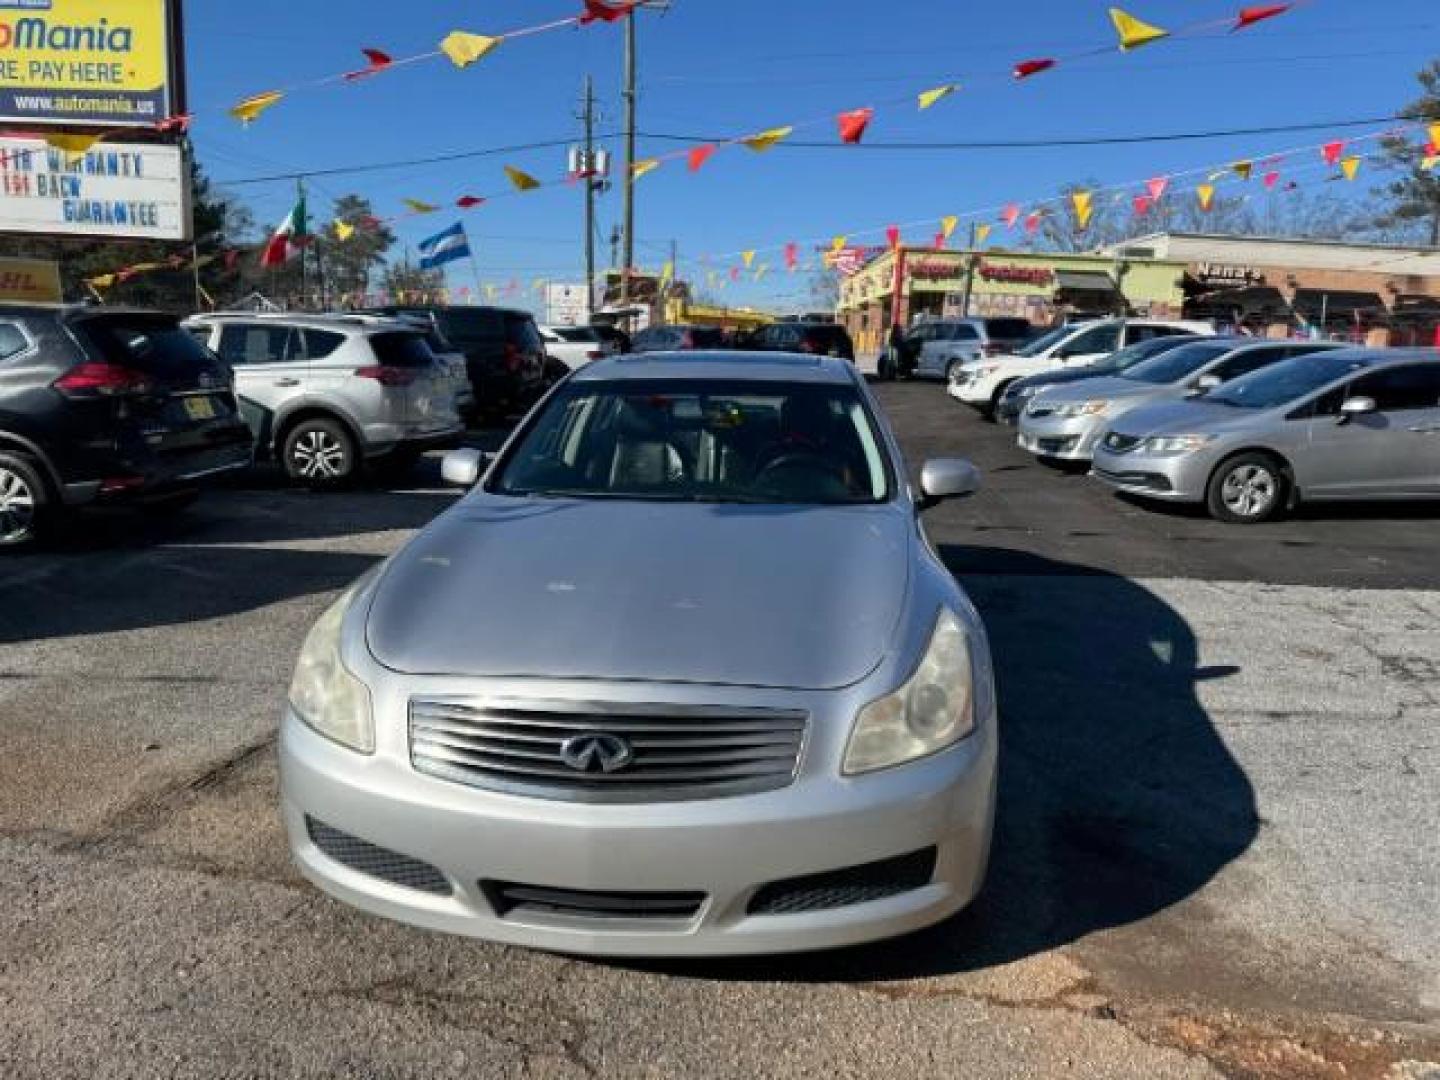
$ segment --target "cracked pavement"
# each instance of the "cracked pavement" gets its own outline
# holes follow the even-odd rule
[[[941,927],[897,942],[828,954],[730,962],[596,963],[421,932],[356,913],[318,894],[290,868],[276,811],[274,725],[295,652],[309,623],[339,589],[450,503],[428,460],[412,486],[320,496],[286,490],[263,477],[215,494],[188,516],[162,527],[104,514],[66,548],[0,560],[0,1075],[10,1078],[200,1076],[725,1076],[1430,1077],[1440,1070],[1440,564],[1436,508],[1354,508],[1249,530],[1125,503],[1082,478],[1045,470],[931,385],[879,389],[911,457],[964,452],[983,468],[988,490],[926,516],[931,537],[977,601],[995,642],[1003,711],[1001,806],[990,883],[975,907]]]

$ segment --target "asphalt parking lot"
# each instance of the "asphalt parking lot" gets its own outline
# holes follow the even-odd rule
[[[102,514],[62,547],[0,561],[0,1076],[768,1076],[1421,1077],[1440,1069],[1440,508],[1387,506],[1305,511],[1294,520],[1248,528],[1124,502],[1089,480],[1042,467],[932,384],[898,384],[878,389],[910,457],[964,453],[983,468],[985,491],[926,517],[931,539],[977,601],[995,644],[1003,719],[1001,801],[990,884],[974,908],[935,930],[880,947],[741,963],[600,964],[424,933],[357,914],[317,893],[290,868],[276,812],[274,726],[295,653],[307,627],[334,593],[452,502],[432,457],[413,475],[325,496],[286,489],[266,473],[212,495],[187,516],[162,525]]]

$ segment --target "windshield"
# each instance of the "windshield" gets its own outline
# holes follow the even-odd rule
[[[1043,352],[1051,346],[1077,330],[1076,326],[1063,326],[1054,329],[1029,342],[1015,351],[1014,355],[1025,357],[1035,356]]]
[[[1236,348],[1236,343],[1228,341],[1209,341],[1185,344],[1163,354],[1138,363],[1123,373],[1122,378],[1154,384],[1171,384],[1181,381],[1212,360]]]
[[[1185,344],[1195,342],[1197,337],[1189,335],[1176,335],[1145,340],[1126,347],[1091,365],[1088,370],[1093,373],[1116,373],[1124,371],[1144,361]]]
[[[854,387],[753,381],[683,380],[570,383],[551,398],[504,464],[493,492],[518,496],[608,498],[772,504],[846,504],[883,502],[890,497],[891,483],[883,442]]]
[[[1282,361],[1236,379],[1207,395],[1205,401],[1243,408],[1264,409],[1286,404],[1319,389],[1336,380],[1365,367],[1364,363],[1352,357],[1332,353],[1327,355],[1309,355]]]

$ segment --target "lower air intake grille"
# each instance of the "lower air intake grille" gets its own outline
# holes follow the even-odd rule
[[[763,915],[791,914],[831,909],[893,896],[922,887],[931,881],[938,852],[932,847],[905,855],[857,866],[769,883],[758,890],[748,905],[747,913]]]
[[[502,918],[515,911],[612,919],[690,919],[698,912],[705,899],[705,893],[696,891],[650,892],[573,890],[489,880],[480,881],[481,889],[494,910]]]
[[[373,844],[343,832],[313,818],[306,816],[306,826],[310,839],[328,857],[356,871],[393,884],[441,896],[449,896],[452,891],[448,881],[436,868],[424,862]]]

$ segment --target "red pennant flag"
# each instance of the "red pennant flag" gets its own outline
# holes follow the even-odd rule
[[[784,254],[784,258],[787,268],[793,270],[798,263],[798,245],[792,242],[785,245]]]
[[[1000,216],[1000,220],[1002,220],[1007,227],[1013,229],[1021,214],[1021,210],[1019,206],[1015,204],[1010,204],[1005,207]]]
[[[945,248],[946,238],[944,232],[937,232],[934,237],[933,246],[936,250]]]
[[[1147,188],[1152,202],[1158,202],[1163,196],[1168,187],[1169,180],[1168,177],[1156,177],[1151,179],[1147,183]]]
[[[1243,29],[1257,23],[1280,15],[1288,11],[1292,4],[1283,4],[1247,7],[1240,11],[1232,31]]]
[[[1040,211],[1032,211],[1026,218],[1024,224],[1025,231],[1029,234],[1033,234],[1038,228],[1042,219],[1042,215]]]
[[[154,125],[156,130],[166,133],[181,133],[188,132],[193,119],[193,114],[186,113],[167,117],[159,121]]]
[[[840,137],[843,143],[850,144],[859,144],[874,114],[874,109],[867,107],[842,113],[837,116]]]
[[[1044,59],[1035,59],[1018,62],[1013,69],[1014,78],[1023,79],[1050,69],[1056,66],[1057,60],[1046,58]]]
[[[456,200],[456,205],[461,209],[469,210],[482,204],[487,200],[481,197],[477,197],[468,195],[464,195]]]
[[[1268,189],[1274,189],[1280,178],[1280,173],[1273,171],[1266,173],[1263,177],[1263,184]]]
[[[1135,216],[1144,216],[1150,209],[1153,201],[1149,195],[1143,194],[1134,197],[1132,201]]]
[[[354,81],[371,76],[387,68],[393,64],[393,60],[391,56],[381,50],[369,48],[365,48],[361,50],[367,59],[368,63],[366,68],[346,73],[343,77],[349,81]]]
[[[738,282],[740,274],[740,267],[732,267],[729,272],[730,280],[733,282]]]
[[[688,166],[690,171],[694,172],[699,170],[712,155],[716,152],[717,148],[714,143],[694,147],[688,153]]]
[[[899,228],[895,226],[891,226],[886,229],[886,235],[889,247],[892,249],[898,248],[900,244],[901,232]]]
[[[1431,141],[1426,143],[1422,151],[1422,156],[1427,157],[1432,157],[1440,155],[1440,150],[1435,142]]]
[[[1324,161],[1331,166],[1338,164],[1345,147],[1345,143],[1342,139],[1323,144],[1321,150]]]
[[[578,25],[587,25],[598,21],[612,23],[631,13],[638,4],[639,0],[632,0],[628,2],[611,5],[603,0],[584,0],[585,12],[578,18]]]

